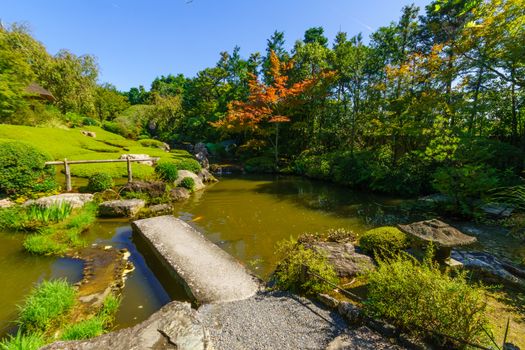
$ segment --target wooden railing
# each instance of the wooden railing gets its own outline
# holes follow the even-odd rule
[[[116,163],[127,162],[128,182],[132,182],[132,173],[131,162],[152,162],[155,164],[159,159],[158,157],[154,157],[138,159],[134,159],[127,157],[126,159],[92,160],[76,160],[70,161],[66,158],[62,161],[53,161],[45,162],[45,165],[60,165],[64,166],[64,170],[66,181],[66,189],[68,192],[72,190],[70,165],[79,164],[84,164],[107,163]]]

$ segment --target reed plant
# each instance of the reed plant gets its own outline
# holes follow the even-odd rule
[[[28,221],[36,221],[45,224],[61,222],[71,215],[73,209],[70,203],[63,201],[49,206],[45,206],[36,204],[30,205],[26,211]]]

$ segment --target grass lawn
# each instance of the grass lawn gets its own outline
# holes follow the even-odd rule
[[[117,159],[123,154],[147,154],[152,157],[159,157],[163,160],[187,158],[192,158],[187,151],[176,150],[169,153],[155,147],[144,147],[139,142],[126,139],[119,135],[111,133],[100,128],[92,126],[68,129],[48,128],[40,128],[24,126],[0,124],[0,139],[10,139],[22,141],[30,144],[49,154],[55,160],[62,160],[66,158],[70,160]],[[105,172],[116,178],[127,176],[127,163],[108,163],[106,164],[80,164],[71,166],[72,175],[78,177],[88,177],[97,172]],[[134,178],[147,178],[153,174],[153,167],[145,165],[133,163],[132,167]],[[96,132],[96,138],[84,136],[80,131],[87,130]],[[62,171],[58,165],[58,170]]]

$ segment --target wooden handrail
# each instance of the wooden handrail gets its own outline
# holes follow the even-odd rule
[[[66,179],[66,191],[72,191],[70,164],[84,164],[107,163],[112,163],[127,162],[128,183],[132,181],[132,173],[131,162],[151,162],[155,163],[161,158],[157,157],[154,157],[138,159],[133,159],[128,157],[125,159],[116,159],[94,160],[80,160],[68,161],[66,157],[63,161],[53,161],[45,162],[45,165],[63,165]]]
[[[111,163],[124,162],[128,162],[128,159],[111,159],[107,160],[77,160],[75,161],[67,160],[68,165],[69,164],[83,164],[104,163]],[[131,162],[137,162],[148,161],[157,162],[160,158],[158,157],[154,157],[156,158],[151,158],[133,159],[129,158],[130,163]],[[45,165],[64,165],[64,161],[47,161],[49,162],[45,162]]]

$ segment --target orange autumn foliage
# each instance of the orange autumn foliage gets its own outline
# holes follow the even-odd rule
[[[271,50],[270,57],[270,68],[271,84],[267,85],[259,80],[257,76],[252,74],[249,83],[249,96],[247,101],[233,101],[228,106],[228,112],[226,117],[217,122],[212,123],[213,126],[233,131],[249,130],[254,131],[260,128],[263,122],[274,123],[280,123],[289,122],[290,118],[283,114],[285,109],[291,105],[300,102],[295,98],[303,93],[315,85],[317,79],[311,78],[295,83],[289,86],[288,79],[289,81],[288,73],[293,66],[293,62],[281,62],[275,53]]]

